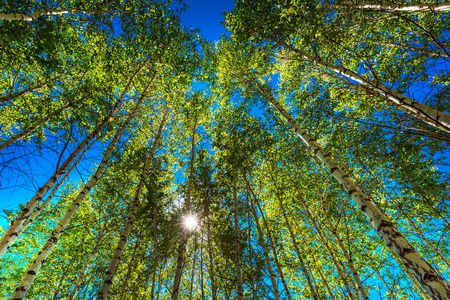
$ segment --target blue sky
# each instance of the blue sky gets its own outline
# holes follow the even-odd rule
[[[234,6],[234,0],[187,0],[186,3],[188,7],[187,11],[181,15],[181,22],[183,26],[197,28],[201,30],[201,34],[207,38],[208,40],[215,41],[219,40],[220,34],[226,30],[220,23],[223,19],[222,11],[231,11]]]
[[[36,191],[51,175],[54,170],[53,161],[58,159],[57,155],[44,150],[42,151],[44,155],[38,157],[31,154],[36,154],[37,150],[31,143],[26,149],[27,154],[16,167],[22,171],[16,172],[13,170],[3,170],[0,180],[0,226],[5,226],[4,214],[2,212],[3,209],[15,209],[19,203],[25,204]],[[186,1],[188,8],[181,16],[181,22],[183,26],[200,29],[202,35],[211,41],[217,41],[225,29],[221,22],[223,18],[222,12],[232,10],[235,4],[233,0],[190,0]],[[78,179],[81,177],[86,180],[85,176],[78,174],[74,176]],[[86,165],[83,169],[89,173],[90,167]],[[2,160],[8,160],[9,155],[3,155]],[[33,175],[30,177],[23,176],[25,173]]]

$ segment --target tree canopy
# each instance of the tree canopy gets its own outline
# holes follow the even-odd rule
[[[448,152],[450,145],[450,4],[446,2],[351,0],[236,0],[232,10],[223,14],[224,33],[218,41],[209,41],[200,30],[181,26],[180,16],[190,9],[184,2],[171,0],[79,1],[16,1],[0,6],[0,188],[4,196],[0,246],[0,299],[8,299],[300,299],[450,299],[450,221],[449,210],[450,184]],[[9,193],[17,205],[7,205]]]

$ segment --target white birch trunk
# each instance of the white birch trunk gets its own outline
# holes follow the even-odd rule
[[[0,151],[6,148],[14,143],[20,139],[24,138],[25,137],[34,131],[48,121],[54,116],[59,114],[68,108],[71,107],[78,102],[85,98],[84,96],[83,98],[73,103],[70,103],[64,106],[49,114],[49,115],[42,119],[38,121],[26,129],[21,132],[16,134],[13,136],[8,140],[1,144],[0,145]]]
[[[309,207],[303,201],[302,203],[308,215],[310,220],[308,223],[312,224],[314,228],[315,228],[320,240],[327,250],[332,262],[335,265],[336,271],[341,279],[347,292],[349,299],[356,300],[353,292],[348,283],[352,284],[352,282],[348,280],[345,269],[341,268],[340,262],[338,260],[335,256],[332,247],[328,244],[328,240],[324,237],[320,228],[318,227],[314,217],[309,210]]]
[[[443,3],[438,3],[440,4],[434,3],[425,4],[407,5],[398,5],[382,4],[378,4],[364,3],[356,5],[335,5],[335,7],[345,7],[361,9],[376,10],[385,10],[394,11],[411,12],[442,11],[450,11],[450,3]]]
[[[118,267],[126,245],[127,241],[135,220],[136,214],[139,208],[140,198],[145,181],[147,179],[150,167],[153,160],[154,154],[162,133],[165,123],[167,115],[167,111],[165,111],[163,116],[152,146],[149,152],[149,154],[144,166],[138,186],[133,199],[133,203],[128,215],[126,224],[122,232],[117,246],[114,253],[104,280],[97,296],[98,300],[107,299],[108,293],[112,286],[114,276]]]
[[[111,141],[102,160],[95,173],[74,200],[57,226],[46,243],[33,262],[19,284],[11,299],[14,300],[23,300],[33,281],[42,265],[55,246],[58,240],[83,200],[92,188],[97,182],[103,171],[104,170],[117,141],[129,122],[134,116],[137,110],[136,106],[134,110],[129,116]]]
[[[276,249],[269,226],[268,225],[262,209],[256,198],[255,201],[259,210],[260,211],[264,226],[266,229],[274,256],[275,263],[276,263],[279,275],[286,292],[286,295],[289,300],[293,300],[292,299],[289,288],[285,279],[283,271],[278,259],[278,255]]]
[[[38,91],[46,87],[50,84],[54,82],[65,74],[63,74],[53,79],[42,83],[36,84],[35,85],[25,89],[26,90],[19,91],[13,94],[10,94],[12,93],[6,95],[0,96],[0,103],[12,100],[18,97],[27,95],[36,91]]]
[[[240,245],[240,236],[238,218],[238,208],[236,178],[236,172],[233,164],[233,171],[232,169],[233,175],[233,209],[234,223],[235,245],[235,264],[237,276],[237,285],[238,299],[241,300],[243,299],[243,286],[241,270],[241,266]]]
[[[348,69],[331,64],[316,58],[288,45],[282,41],[276,41],[281,45],[290,50],[296,53],[305,59],[316,64],[359,83],[385,96],[388,101],[394,106],[404,111],[410,115],[423,121],[430,125],[450,133],[450,115],[437,110],[411,99],[396,91],[386,86],[381,82],[364,77]]]
[[[158,252],[158,246],[159,242],[157,238],[156,227],[156,215],[158,207],[158,204],[156,200],[155,202],[155,208],[153,214],[153,224],[154,246],[154,250],[153,267],[152,278],[150,296],[150,300],[154,300],[155,283],[157,270],[158,260],[159,253]]]
[[[209,203],[208,201],[207,212],[207,237],[208,245],[209,263],[210,265],[209,270],[211,283],[212,299],[213,300],[217,300],[217,290],[215,282],[214,267],[214,260],[212,250],[211,233],[210,218]]]
[[[277,198],[284,218],[292,241],[298,258],[299,260],[302,271],[306,278],[309,287],[313,297],[315,300],[319,300],[308,271],[302,257],[293,231],[288,218],[279,192],[278,187],[272,173],[272,170],[269,170],[269,173],[272,180],[274,184],[276,195]]]
[[[66,8],[68,9],[48,10],[38,10],[31,14],[26,14],[14,13],[8,14],[0,13],[0,20],[17,21],[32,21],[42,16],[52,16],[73,13],[90,14],[105,13],[112,12],[105,10],[106,11],[87,10],[72,8]]]
[[[252,299],[255,300],[256,300],[255,277],[254,279],[253,261],[252,248],[251,237],[251,224],[250,205],[248,200],[248,213],[247,211],[248,217],[248,243],[250,266],[251,283],[252,293]]]
[[[324,283],[327,290],[328,294],[332,300],[335,300],[334,294],[331,289],[327,280],[323,274],[320,267],[318,267],[318,264],[315,258],[315,256],[313,252],[306,242],[303,236],[304,235],[299,235],[305,247],[308,251],[312,260],[312,261],[318,272],[320,277]]]
[[[275,299],[276,300],[280,300],[280,297],[278,289],[278,285],[276,281],[275,275],[272,268],[269,255],[264,240],[264,236],[259,222],[259,218],[252,203],[252,212],[254,216],[257,230],[261,243],[261,244],[266,262],[267,268],[271,282]]]
[[[313,152],[332,174],[367,217],[374,228],[392,251],[398,256],[409,271],[411,271],[420,283],[428,293],[432,299],[441,300],[450,298],[450,286],[416,250],[411,245],[398,230],[394,224],[386,218],[370,200],[356,185],[350,177],[344,173],[325,151],[302,129],[298,125],[294,120],[273,96],[257,82],[253,82],[262,94],[279,112],[301,139]]]
[[[109,122],[118,109],[126,93],[130,87],[132,82],[144,67],[147,61],[145,61],[132,76],[128,82],[124,90],[114,105],[110,112],[94,130],[91,134],[84,139],[70,155],[66,160],[54,173],[43,186],[41,186],[35,195],[25,206],[2,237],[0,241],[0,257],[3,256],[12,244],[12,240],[17,238],[19,230],[46,193],[54,184],[66,171],[69,166],[75,158],[88,144]]]
[[[360,277],[355,266],[354,265],[353,260],[348,252],[337,231],[337,230],[332,223],[328,214],[325,209],[324,204],[323,202],[322,202],[324,214],[331,232],[336,239],[341,250],[344,256],[347,261],[348,265],[358,287],[358,290],[364,300],[369,300],[368,294],[367,293],[363,285]]]
[[[178,253],[176,271],[173,284],[172,291],[171,300],[178,300],[183,267],[184,257],[186,249],[186,245],[189,237],[189,235],[184,228],[181,228],[181,239],[178,248]],[[188,184],[187,182],[186,202],[185,203],[186,213],[190,215],[191,207],[191,188],[193,177],[193,166],[195,154],[195,135],[197,124],[197,119],[194,120],[191,141],[190,169]]]
[[[94,139],[94,140],[85,150],[81,153],[70,169],[69,169],[61,180],[58,184],[54,186],[51,192],[47,197],[45,201],[38,207],[37,207],[31,215],[23,224],[18,231],[18,235],[16,236],[12,239],[12,243],[14,243],[21,235],[26,229],[40,214],[50,202],[54,195],[62,184],[63,184],[72,171],[73,171],[78,164],[81,159],[84,155],[98,139],[98,137]]]

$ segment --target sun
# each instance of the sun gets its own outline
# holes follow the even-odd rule
[[[184,225],[186,229],[191,230],[195,229],[195,228],[198,224],[198,222],[195,216],[191,215],[184,217]]]

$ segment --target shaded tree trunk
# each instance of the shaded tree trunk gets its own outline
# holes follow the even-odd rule
[[[214,266],[214,261],[212,249],[211,232],[209,207],[209,203],[208,201],[207,210],[207,239],[208,243],[209,261],[209,265],[210,263],[209,269],[211,284],[212,300],[217,300],[217,288],[215,283]]]
[[[181,239],[178,248],[177,266],[172,289],[172,300],[178,300],[183,267],[184,257],[186,249],[186,244],[189,237],[185,229],[181,228]],[[189,215],[191,211],[191,187],[193,179],[193,170],[195,154],[195,135],[197,123],[197,118],[194,121],[191,139],[190,169],[189,178],[187,186],[186,198],[185,205],[187,215]]]
[[[140,199],[144,183],[147,178],[151,164],[159,141],[167,118],[168,111],[165,110],[161,121],[151,149],[150,148],[149,154],[145,163],[138,186],[133,199],[133,203],[128,215],[126,224],[120,236],[118,244],[114,253],[104,280],[97,296],[98,300],[102,300],[107,298],[110,289],[111,289],[114,276],[119,264],[124,251],[130,233],[134,223],[137,211],[139,207]]]
[[[273,175],[273,171],[269,169],[269,174],[273,182],[275,189],[275,193],[285,221],[287,227],[296,252],[297,256],[299,260],[302,271],[305,276],[312,295],[314,299],[318,300],[319,299],[315,290],[314,286],[313,286],[311,278],[304,262],[299,249],[297,243],[294,233],[292,229],[284,207],[276,181]]]
[[[277,253],[273,238],[268,225],[262,209],[258,201],[255,199],[258,209],[259,209],[264,226],[266,229],[270,244],[271,244],[272,251],[274,255],[274,259],[277,266],[278,271],[279,275],[286,292],[286,294],[289,300],[293,300],[292,299],[286,280],[285,280],[283,271],[280,263],[279,262]]]
[[[243,287],[241,270],[240,237],[239,229],[238,214],[238,207],[237,194],[236,175],[236,171],[233,164],[232,170],[233,176],[233,209],[234,223],[235,245],[235,264],[237,275],[238,300],[243,300]]]
[[[280,294],[279,296],[278,286],[275,277],[275,275],[272,268],[269,256],[268,251],[265,244],[263,232],[261,226],[259,222],[259,218],[252,203],[251,206],[252,212],[255,219],[255,222],[257,230],[263,251],[264,256],[266,261],[267,268],[271,282],[275,299],[276,300],[280,300]]]

